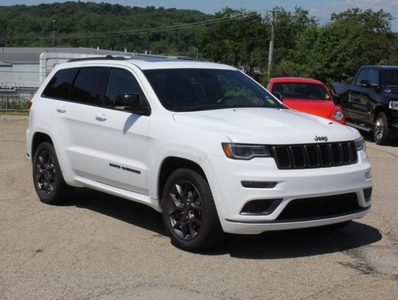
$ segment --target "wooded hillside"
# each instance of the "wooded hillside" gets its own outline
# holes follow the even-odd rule
[[[81,2],[64,2],[66,3],[42,4],[35,6],[20,5],[10,6],[0,6],[0,46],[19,47],[51,47],[54,39],[56,47],[98,47],[102,49],[111,49],[121,51],[127,50],[131,52],[135,51],[139,52],[150,51],[155,54],[188,54],[196,52],[198,37],[206,27],[194,24],[212,19],[212,16],[193,10],[183,10],[148,7],[144,8],[115,5],[105,3]]]
[[[158,8],[151,6],[145,8],[79,1],[31,6],[24,5],[0,6],[0,47],[89,47],[132,52],[195,57],[237,66],[263,83],[271,76],[299,76],[316,78],[328,84],[334,81],[350,81],[355,74],[359,66],[366,64],[398,64],[398,37],[391,30],[391,21],[395,18],[382,10],[378,11],[353,9],[337,14],[331,12],[330,22],[322,24],[306,10],[296,6],[295,11],[287,11],[280,7],[275,7],[273,11],[264,15],[251,11],[231,9],[227,7],[213,16],[194,10],[185,10]],[[272,39],[274,43],[274,52],[269,57],[269,46]]]

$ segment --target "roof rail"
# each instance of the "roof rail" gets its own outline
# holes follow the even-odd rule
[[[80,61],[91,60],[126,60],[131,59],[123,56],[119,56],[105,55],[107,56],[95,57],[77,58],[73,58],[67,61],[70,62]]]

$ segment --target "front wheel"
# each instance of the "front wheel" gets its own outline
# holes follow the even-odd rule
[[[390,139],[389,136],[387,119],[385,114],[381,112],[382,113],[377,114],[376,118],[375,119],[375,124],[373,132],[374,140],[376,144],[380,145],[384,145],[388,144]]]
[[[60,204],[69,200],[72,196],[74,189],[66,184],[63,178],[62,174],[54,148],[52,144],[48,142],[44,142],[40,144],[35,152],[33,162],[33,179],[36,192],[41,201],[47,204]]]
[[[170,236],[173,244],[179,248],[187,251],[196,252],[205,250],[210,248],[221,242],[224,235],[219,221],[217,212],[211,191],[207,181],[201,174],[189,169],[177,169],[169,178],[166,183],[162,199],[163,219],[166,230]]]

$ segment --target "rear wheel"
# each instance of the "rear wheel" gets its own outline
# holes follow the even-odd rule
[[[41,201],[47,204],[60,204],[69,200],[73,196],[74,189],[66,184],[63,178],[62,174],[54,148],[52,144],[48,142],[44,142],[40,144],[35,153],[33,161],[33,179],[36,192]]]
[[[389,139],[388,125],[386,115],[382,112],[378,114],[377,115],[375,119],[375,124],[373,132],[374,140],[376,144],[381,145],[385,145],[389,143],[390,137]]]
[[[218,217],[212,194],[208,183],[205,178],[195,171],[188,169],[178,169],[168,179],[164,190],[162,202],[163,210],[163,219],[166,230],[169,234],[174,245],[181,249],[188,251],[196,252],[211,248],[221,241],[224,235]]]

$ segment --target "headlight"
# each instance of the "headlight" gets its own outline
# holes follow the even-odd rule
[[[359,151],[364,150],[365,152],[366,148],[366,144],[365,141],[363,137],[360,138],[356,140],[355,141],[356,150]]]
[[[394,110],[398,110],[398,101],[390,101],[389,104],[389,108]]]
[[[341,121],[344,117],[344,113],[340,110],[338,110],[334,112],[334,117],[337,121]]]
[[[238,144],[228,143],[224,143],[223,142],[222,147],[227,157],[234,159],[238,159],[249,160],[255,157],[271,157],[271,155],[267,146],[261,145],[256,145]]]

